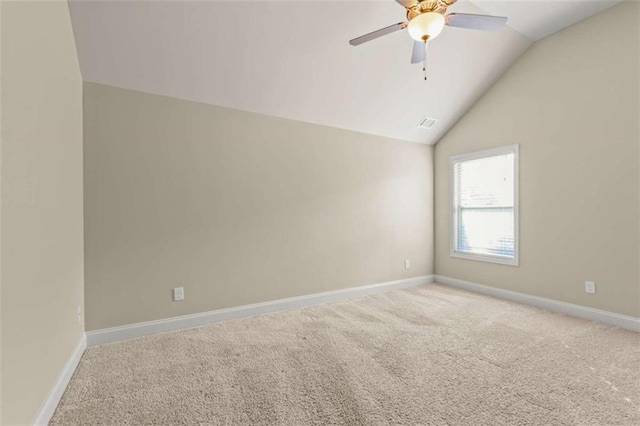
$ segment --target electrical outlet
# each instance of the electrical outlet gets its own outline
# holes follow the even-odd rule
[[[173,289],[173,302],[185,300],[184,299],[184,288],[182,287],[178,287]]]
[[[589,294],[596,294],[596,286],[595,282],[587,281],[585,283],[585,292]]]
[[[77,309],[77,323],[81,323],[82,317],[82,313],[81,306],[78,306]]]
[[[405,269],[410,269],[410,260],[405,260]]]

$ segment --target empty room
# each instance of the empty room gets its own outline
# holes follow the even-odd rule
[[[0,0],[0,425],[170,425],[640,425],[640,2],[629,0]]]

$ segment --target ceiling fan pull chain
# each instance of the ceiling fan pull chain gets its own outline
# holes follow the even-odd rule
[[[425,82],[427,80],[426,65],[427,44],[428,42],[426,39],[424,42],[424,47],[423,64],[424,78]]]

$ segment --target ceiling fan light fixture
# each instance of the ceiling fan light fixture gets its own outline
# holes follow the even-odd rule
[[[414,17],[409,23],[408,28],[408,32],[413,39],[417,41],[426,41],[427,39],[431,40],[437,37],[441,32],[445,24],[445,19],[442,14],[435,12],[427,12]]]

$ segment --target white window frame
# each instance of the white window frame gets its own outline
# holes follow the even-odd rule
[[[519,266],[519,145],[515,144],[502,147],[457,155],[450,157],[450,209],[449,216],[450,228],[449,232],[450,236],[450,256],[457,258],[501,264],[512,266]],[[455,251],[455,225],[454,221],[455,213],[455,189],[454,185],[455,181],[454,170],[455,163],[462,161],[466,161],[502,155],[511,153],[514,153],[514,238],[514,255],[513,259],[503,257],[498,255],[476,254]]]

